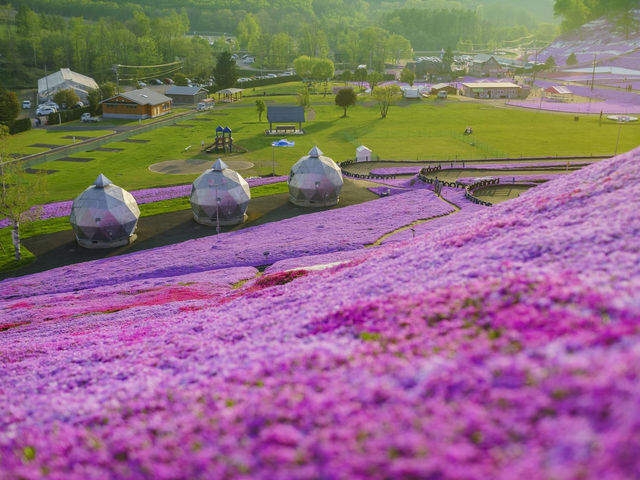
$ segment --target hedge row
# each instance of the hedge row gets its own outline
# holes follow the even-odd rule
[[[29,130],[32,128],[32,122],[30,118],[23,118],[15,120],[9,127],[10,134],[15,134]]]
[[[47,124],[52,125],[69,122],[75,120],[79,120],[83,113],[90,113],[90,109],[87,105],[87,107],[78,108],[52,113],[47,116]]]
[[[296,81],[301,81],[301,79],[297,74],[292,76],[280,77],[252,80],[247,82],[237,83],[237,87],[245,89],[256,87],[272,85],[289,82]]]

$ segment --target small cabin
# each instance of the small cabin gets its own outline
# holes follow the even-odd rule
[[[363,162],[372,161],[373,157],[372,156],[372,151],[367,147],[363,145],[362,145],[356,148],[356,162]]]

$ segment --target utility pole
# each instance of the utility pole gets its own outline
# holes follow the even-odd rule
[[[118,94],[120,92],[119,85],[119,76],[118,69],[119,65],[115,64],[113,65],[112,66],[112,70],[114,71],[116,78],[116,85],[117,89],[116,90]]]
[[[595,90],[594,89],[595,72],[596,66],[596,55],[594,55],[593,66],[591,84],[591,91]]]

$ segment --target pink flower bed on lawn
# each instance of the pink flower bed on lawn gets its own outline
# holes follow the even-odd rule
[[[640,261],[640,209],[640,149],[550,181],[510,201],[490,208],[464,203],[463,190],[443,188],[444,197],[463,208],[458,212],[420,225],[416,237],[365,251],[354,244],[347,262],[321,271],[275,271],[255,280],[246,260],[268,248],[281,260],[321,254],[294,267],[335,259],[329,250],[351,236],[363,240],[369,223],[372,237],[414,217],[430,198],[426,189],[374,201],[371,212],[357,206],[313,214],[303,224],[288,220],[231,234],[219,243],[203,239],[0,282],[0,477],[86,479],[312,478],[486,480],[573,478],[588,480],[635,478],[640,470]]]
[[[191,192],[191,184],[177,186],[153,188],[130,191],[138,204],[150,203],[182,197],[189,196]],[[42,209],[40,219],[45,219],[62,217],[70,215],[73,201],[61,201],[36,207],[31,210]],[[251,188],[263,185],[287,181],[288,176],[281,176],[279,177],[269,177],[248,179],[247,182]],[[8,226],[10,222],[6,219],[0,219],[0,228]]]

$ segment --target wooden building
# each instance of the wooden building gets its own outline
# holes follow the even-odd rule
[[[104,118],[115,118],[138,119],[153,118],[170,113],[172,102],[170,98],[164,95],[147,88],[140,89],[118,94],[101,102]]]
[[[436,95],[440,92],[446,92],[447,95],[454,95],[458,94],[456,86],[448,83],[437,83],[439,84],[434,84],[431,88],[430,92],[432,95]]]
[[[193,86],[171,86],[166,90],[165,95],[172,99],[174,105],[196,105],[208,97],[208,92],[205,88]]]

